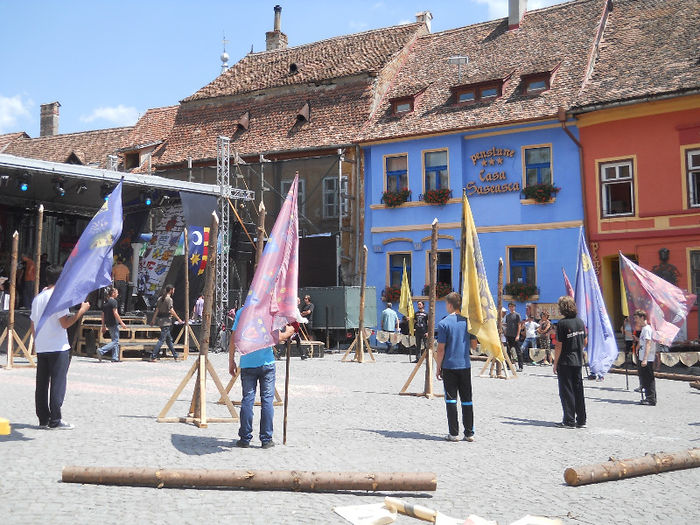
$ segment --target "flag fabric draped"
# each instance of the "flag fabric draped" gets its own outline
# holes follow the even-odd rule
[[[401,290],[399,305],[399,312],[404,315],[405,315],[408,320],[409,326],[409,335],[414,336],[414,310],[410,288],[407,272],[405,258],[403,264],[403,272]]]
[[[188,236],[188,247],[189,255],[188,266],[192,274],[203,275],[206,266],[210,225],[212,214],[217,208],[217,198],[212,195],[204,195],[181,191],[180,195]]]
[[[647,315],[647,320],[652,329],[652,340],[663,345],[670,346],[675,338],[696,299],[696,295],[688,293],[675,286],[649,271],[635,264],[620,253],[620,269],[626,292],[626,300],[630,314],[642,309]]]
[[[234,343],[241,354],[246,354],[277,344],[273,332],[297,320],[298,270],[298,215],[297,196],[298,178],[297,174],[286,197],[259,262],[234,335]]]
[[[467,196],[463,195],[462,237],[463,241],[461,248],[464,254],[462,258],[462,296],[461,315],[468,319],[469,332],[477,337],[483,349],[490,355],[502,362],[503,357],[497,323],[498,315],[489,287],[475,224]]]
[[[618,349],[614,332],[606,308],[588,249],[584,237],[582,227],[579,232],[578,265],[576,274],[575,297],[578,314],[586,326],[588,341],[587,350],[590,369],[592,374],[603,376],[607,373],[618,355]]]
[[[122,197],[122,182],[120,181],[82,233],[66,262],[52,294],[36,327],[37,334],[46,320],[52,315],[84,301],[90,292],[112,284],[111,272],[113,263],[113,248],[121,236],[123,224]]]
[[[621,312],[624,317],[629,317],[629,310],[627,300],[627,296],[624,281],[622,274],[622,262],[620,259],[620,288]]]
[[[562,266],[562,270],[564,281],[566,292],[570,297],[574,298],[575,296],[574,290],[564,268]]]

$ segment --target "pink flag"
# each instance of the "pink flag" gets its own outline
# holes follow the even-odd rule
[[[241,354],[246,354],[277,344],[275,332],[289,323],[296,321],[298,285],[298,217],[297,196],[298,172],[278,216],[257,268],[236,329],[234,333],[234,343]]]
[[[574,295],[574,290],[566,273],[563,267],[562,266],[562,271],[566,290],[567,294],[568,295],[573,298],[574,298],[575,294]]]
[[[649,271],[635,264],[620,253],[620,268],[625,287],[629,311],[632,316],[637,309],[646,312],[648,321],[652,328],[652,340],[663,345],[670,346],[683,323],[696,299],[695,295],[684,291]]]

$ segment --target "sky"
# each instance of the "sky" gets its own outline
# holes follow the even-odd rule
[[[432,31],[436,32],[507,16],[507,0],[351,0],[342,2],[314,0],[241,1],[129,0],[0,0],[0,134],[23,131],[34,137],[39,136],[39,105],[55,101],[60,103],[59,133],[64,133],[131,125],[149,108],[174,105],[210,82],[220,74],[223,36],[228,40],[226,48],[231,66],[251,50],[265,50],[265,32],[273,29],[274,4],[282,5],[281,30],[287,34],[290,47],[332,37],[416,21],[415,14],[428,9],[433,14]],[[565,0],[528,0],[528,10],[561,3]]]

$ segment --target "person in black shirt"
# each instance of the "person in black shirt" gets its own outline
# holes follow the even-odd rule
[[[111,342],[102,347],[97,349],[98,358],[106,354],[110,351],[112,352],[112,362],[119,362],[119,327],[128,328],[123,322],[118,312],[118,304],[117,299],[119,292],[116,287],[107,287],[107,299],[103,305],[102,314],[101,334],[109,330]]]
[[[300,312],[302,316],[308,320],[306,327],[308,334],[309,339],[313,339],[312,332],[312,325],[314,306],[309,295],[304,295],[304,303],[301,308]]]
[[[423,301],[417,301],[418,310],[414,315],[414,327],[416,355],[414,363],[418,361],[423,350],[427,345],[426,335],[428,330],[428,315],[425,311]]]
[[[587,339],[584,322],[577,316],[576,302],[569,296],[562,296],[558,301],[559,311],[565,317],[557,323],[557,339],[553,369],[558,378],[559,394],[563,411],[563,421],[556,425],[565,428],[581,428],[586,426],[586,414],[582,375],[581,370],[583,363],[583,351],[587,343]]]
[[[515,303],[511,302],[508,305],[509,312],[504,318],[505,326],[506,348],[508,353],[510,353],[510,349],[514,348],[516,352],[518,361],[518,370],[523,371],[523,355],[520,344],[518,342],[520,338],[520,331],[523,326],[523,323],[519,314],[515,310]]]

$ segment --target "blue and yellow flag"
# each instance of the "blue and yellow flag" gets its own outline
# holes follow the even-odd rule
[[[588,343],[587,347],[588,359],[591,373],[596,375],[603,376],[607,373],[618,355],[618,348],[614,332],[609,318],[589,252],[584,237],[583,231],[581,227],[579,237],[578,260],[575,287],[575,298],[579,317],[583,320],[588,332]]]
[[[122,202],[122,182],[120,182],[105,201],[101,208],[89,223],[76,244],[66,262],[52,294],[36,327],[37,335],[45,321],[54,314],[84,301],[90,292],[112,284],[111,272],[113,261],[113,248],[121,236],[123,223]]]
[[[409,326],[409,334],[414,336],[414,310],[406,267],[406,262],[404,258],[403,263],[403,272],[401,290],[399,305],[399,312],[404,315],[405,315],[408,320]]]
[[[499,361],[504,361],[497,324],[497,310],[489,289],[482,255],[473,216],[466,195],[463,195],[462,250],[464,255],[462,259],[462,298],[461,315],[468,319],[469,332],[476,336],[484,350]]]
[[[189,257],[188,266],[192,274],[203,275],[208,257],[209,230],[212,219],[212,214],[217,208],[217,197],[210,195],[197,194],[181,191],[180,195],[188,236],[188,247]]]

